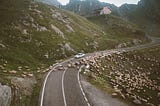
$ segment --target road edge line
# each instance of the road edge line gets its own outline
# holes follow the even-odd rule
[[[51,70],[50,70],[45,78],[43,85],[41,96],[40,102],[41,100],[40,106],[43,106],[44,93],[47,81],[50,74],[53,70],[54,68]],[[53,66],[55,67],[58,63],[57,63]]]
[[[62,78],[62,94],[63,94],[64,106],[67,106],[65,94],[64,89],[64,78],[66,71],[66,69],[63,73]]]
[[[82,85],[80,81],[80,73],[83,66],[82,65],[78,71],[78,74],[77,75],[78,81],[80,88],[85,100],[86,101],[88,106],[91,106],[88,100],[84,91],[82,87]]]

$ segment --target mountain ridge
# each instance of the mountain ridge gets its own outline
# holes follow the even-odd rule
[[[155,36],[159,36],[160,31],[158,30],[160,27],[160,2],[157,0],[149,0],[151,1],[144,0],[140,0],[137,5],[132,5],[132,8],[131,5],[127,4],[122,5],[119,9],[118,14],[115,15],[122,17],[139,25],[150,35]],[[128,7],[130,8],[127,8]]]
[[[145,35],[144,31],[143,31],[132,23],[121,20],[115,16],[113,17],[102,17],[107,25],[109,24],[107,31],[101,26],[90,21],[83,17],[71,12],[49,5],[39,2],[33,2],[33,0],[2,0],[0,3],[0,14],[1,12],[0,22],[0,83],[12,87],[13,96],[11,102],[12,106],[23,106],[25,103],[25,106],[34,106],[38,105],[38,98],[40,90],[41,82],[43,78],[44,73],[48,72],[52,67],[53,64],[62,61],[67,58],[71,57],[80,52],[88,53],[119,47],[126,47],[140,44],[148,42],[148,40]],[[116,30],[116,28],[123,29],[119,35],[119,30]],[[114,23],[119,21],[119,24]],[[31,87],[26,86],[25,84],[29,85]],[[142,41],[137,43],[140,39]]]
[[[118,7],[112,4],[101,2],[97,0],[83,0],[85,1],[75,0],[77,1],[72,0],[72,1],[67,4],[68,5],[61,7],[64,9],[68,10],[85,17],[89,17],[98,15],[100,15],[95,13],[96,9],[100,9],[106,6],[112,11],[111,15],[117,15],[115,16],[121,17],[127,20],[137,24],[138,25],[148,33],[149,35],[154,36],[159,36],[160,31],[158,30],[160,27],[160,2],[157,0],[148,1],[146,0],[141,0],[136,4],[128,4],[126,3]]]

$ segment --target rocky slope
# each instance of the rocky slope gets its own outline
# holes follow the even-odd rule
[[[48,67],[59,60],[66,58],[75,54],[79,52],[90,52],[112,48],[122,42],[116,38],[118,37],[111,37],[112,33],[107,33],[107,31],[103,31],[103,28],[87,20],[87,19],[67,11],[58,9],[58,8],[41,3],[37,2],[33,2],[33,0],[4,0],[0,2],[0,11],[1,15],[0,20],[0,83],[7,86],[11,87],[12,93],[12,98],[11,102],[12,106],[23,106],[21,105],[30,106],[36,106],[38,103],[38,99],[42,76],[46,72],[50,69],[45,67]],[[126,41],[130,41],[139,37],[135,36],[131,37],[130,36],[122,38]],[[142,35],[144,38],[146,36]]]
[[[160,30],[159,32],[160,24],[160,2],[157,0],[140,0],[137,5],[133,4],[123,4],[122,6],[118,7],[112,4],[100,2],[97,0],[86,0],[82,1],[78,0],[70,0],[69,5],[68,3],[65,7],[64,5],[64,9],[66,9],[73,12],[86,17],[95,16],[96,10],[106,6],[110,8],[112,12],[112,14],[126,19],[141,26],[144,30],[145,31],[150,35],[155,36],[159,36]]]
[[[17,70],[18,65],[27,65],[36,66],[37,63],[49,62],[49,61],[63,58],[80,51],[90,52],[99,48],[95,47],[98,46],[98,42],[102,42],[95,39],[98,35],[100,39],[106,36],[101,29],[97,26],[86,20],[86,19],[68,12],[63,11],[51,6],[45,5],[41,3],[35,3],[28,0],[10,0],[8,1],[2,1],[0,6],[1,10],[1,16],[0,21],[1,25],[0,27],[1,31],[0,32],[0,38],[1,64],[7,64],[8,68],[12,68]],[[88,47],[90,47],[90,51],[88,48],[87,49],[85,44],[88,44]],[[12,67],[8,64],[13,64],[14,66]]]
[[[160,31],[158,30],[160,27],[160,2],[157,0],[140,0],[137,5],[133,5],[125,4],[120,7],[119,7],[118,11],[116,15],[120,16],[129,20],[133,22],[138,24],[139,25],[143,28],[148,32],[148,34],[155,36],[159,36]]]
[[[60,59],[70,56],[78,52],[92,52],[96,50],[101,50],[115,47],[120,41],[116,38],[120,36],[126,41],[128,40],[139,39],[140,36],[145,39],[144,33],[142,32],[136,34],[137,29],[133,27],[132,23],[125,23],[130,30],[127,32],[135,33],[135,35],[132,36],[115,35],[114,34],[115,38],[112,37],[113,34],[106,31],[103,28],[96,25],[84,18],[74,14],[66,11],[60,10],[58,8],[47,5],[40,3],[36,3],[29,0],[11,0],[7,1],[1,1],[1,6],[0,4],[1,11],[0,24],[1,22],[0,31],[0,54],[1,52],[0,58],[0,62],[2,66],[2,70],[4,66],[6,69],[19,70],[26,69],[30,70],[29,66],[35,68],[44,63],[50,64],[54,61]],[[121,31],[116,29],[124,26],[124,22],[120,23],[119,26],[115,25],[114,21],[122,20],[112,17],[107,22],[113,26],[109,29],[114,29],[114,32],[119,32]]]
[[[146,33],[142,31],[137,25],[130,22],[122,18],[116,17],[118,16],[110,15],[103,15],[99,16],[95,16],[89,17],[87,19],[92,22],[100,26],[105,32],[110,33],[111,37],[116,39],[120,41],[121,43],[115,47],[119,48],[122,47],[137,45],[140,44],[145,40],[146,42],[147,40],[148,39],[144,38],[145,34]],[[129,39],[131,40],[129,41],[125,39],[127,37]]]
[[[128,52],[124,51],[120,52],[116,52],[112,54],[96,55],[92,57],[84,59],[83,61],[84,61],[90,66],[89,69],[85,69],[83,73],[85,74],[90,82],[103,90],[113,95],[111,96],[115,98],[119,98],[124,101],[125,101],[131,105],[132,106],[159,106],[160,94],[160,78],[159,74],[160,74],[159,70],[160,66],[160,46],[156,46],[154,47],[149,48],[142,50],[136,50]]]

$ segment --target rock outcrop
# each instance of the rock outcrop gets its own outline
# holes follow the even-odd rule
[[[51,27],[56,33],[57,34],[63,38],[64,38],[64,34],[60,29],[55,26],[56,25],[51,24]]]
[[[11,88],[9,86],[5,85],[1,85],[1,82],[0,85],[0,106],[10,106],[11,102]]]
[[[11,79],[11,84],[18,89],[16,90],[22,94],[27,95],[31,95],[32,94],[33,86],[37,83],[35,79],[36,78],[23,78],[13,77],[9,78]]]

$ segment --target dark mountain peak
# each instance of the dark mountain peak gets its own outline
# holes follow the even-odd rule
[[[138,5],[132,4],[128,4],[126,3],[122,5],[119,7],[119,10],[122,10],[126,11],[135,9],[137,6]]]
[[[64,8],[68,10],[83,16],[87,16],[86,17],[94,15],[96,9],[100,9],[107,6],[109,8],[111,9],[109,10],[116,11],[117,9],[117,7],[115,5],[107,3],[101,2],[97,0],[82,0],[84,1],[78,0],[70,0],[70,1]]]
[[[75,3],[81,1],[79,0],[70,0],[69,3]]]
[[[151,28],[151,32],[153,33],[149,33],[150,35],[154,34],[155,35],[159,35],[160,31],[156,29],[159,29],[160,27],[160,0],[140,0],[137,5],[129,4],[124,4],[118,8],[118,16],[121,16],[123,18],[128,19],[128,20],[138,24],[147,30]],[[154,32],[158,32],[159,33],[156,33]],[[151,27],[154,26],[154,28]]]

